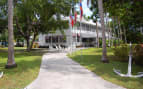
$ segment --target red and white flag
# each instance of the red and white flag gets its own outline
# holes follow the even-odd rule
[[[74,24],[74,20],[72,14],[70,16],[70,23],[73,29]]]
[[[75,10],[74,21],[75,25],[77,21],[77,12]]]

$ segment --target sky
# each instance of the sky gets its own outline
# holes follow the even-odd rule
[[[91,16],[92,14],[92,13],[87,5],[87,0],[82,0],[83,13],[83,14],[87,16]],[[76,6],[78,11],[79,11],[79,4],[76,5],[78,6]],[[89,3],[89,5],[90,5],[90,4]]]
[[[83,13],[87,16],[91,16],[92,14],[92,13],[87,5],[87,0],[83,0],[82,4],[83,8]]]
[[[92,15],[92,13],[87,5],[87,0],[82,0],[83,13],[85,15],[87,16],[85,17],[90,16]],[[111,21],[111,19],[109,18],[106,20]],[[90,0],[89,1],[89,7],[90,5]],[[78,4],[78,6],[79,6],[79,5]],[[105,19],[106,19],[106,18],[105,17]]]

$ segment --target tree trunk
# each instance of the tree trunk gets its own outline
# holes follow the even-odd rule
[[[120,39],[123,40],[122,34],[122,30],[120,22],[120,18],[118,21],[119,21],[119,25],[120,31]]]
[[[109,38],[108,44],[110,48],[111,46],[111,36],[112,38],[111,29],[110,22],[107,24],[109,25],[108,28],[109,26],[108,31],[108,40]]]
[[[114,33],[112,26],[110,30],[111,38],[111,46],[114,46],[114,36],[115,38]]]
[[[115,27],[115,23],[116,21],[114,16],[112,17],[113,21],[113,28],[115,39],[114,38],[115,42],[115,45],[114,43],[115,49],[118,43],[117,40],[118,42],[118,31],[116,31]]]
[[[97,20],[96,22],[96,27],[97,39],[97,48],[99,48],[99,37],[98,28],[97,24],[98,26]]]
[[[37,34],[34,34],[34,35],[29,48],[29,51],[31,51],[33,44],[36,38]]]
[[[126,44],[127,44],[127,40],[126,31],[125,27],[123,25],[124,35],[124,39]]]
[[[8,60],[6,65],[5,68],[12,68],[17,67],[17,66],[14,59],[14,43],[13,39],[14,41],[13,30],[13,0],[8,0]]]
[[[108,63],[109,61],[107,58],[107,54],[106,43],[105,30],[104,18],[103,5],[103,1],[102,0],[98,0],[98,7],[101,21],[101,25],[102,35],[102,50],[103,48],[102,52],[103,52],[101,61],[104,63]]]
[[[118,38],[118,47],[120,44],[120,29],[119,25],[118,18],[117,16],[116,20],[118,28],[117,32]]]
[[[27,44],[27,50],[29,53],[30,49],[30,40],[27,36],[26,40]]]
[[[106,20],[106,29],[108,32],[108,47],[110,47],[110,32],[109,34],[110,30],[109,25],[108,23],[108,21],[107,17],[108,19],[107,14],[105,14]]]
[[[119,31],[120,35],[119,33],[120,40],[123,40],[122,35],[122,30],[119,17],[118,16],[118,21]]]

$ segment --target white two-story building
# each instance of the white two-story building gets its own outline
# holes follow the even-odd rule
[[[91,47],[92,45],[92,47],[97,45],[97,39],[96,24],[91,21],[86,21],[84,18],[81,22],[81,24],[79,20],[77,20],[77,24],[72,30],[71,26],[67,29],[64,30],[64,34],[62,34],[58,29],[55,33],[45,34],[40,34],[39,37],[39,46],[42,47],[55,47],[53,48],[60,47],[78,47],[82,46],[87,47]],[[98,22],[98,33],[100,40],[102,37],[101,25]],[[106,38],[108,38],[108,32],[106,32]]]

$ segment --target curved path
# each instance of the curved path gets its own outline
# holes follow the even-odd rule
[[[66,53],[48,53],[44,55],[42,59],[42,62],[39,74],[36,80],[34,81],[29,85],[28,85],[26,89],[126,89],[121,87],[104,80],[88,70],[83,67],[66,56]]]

